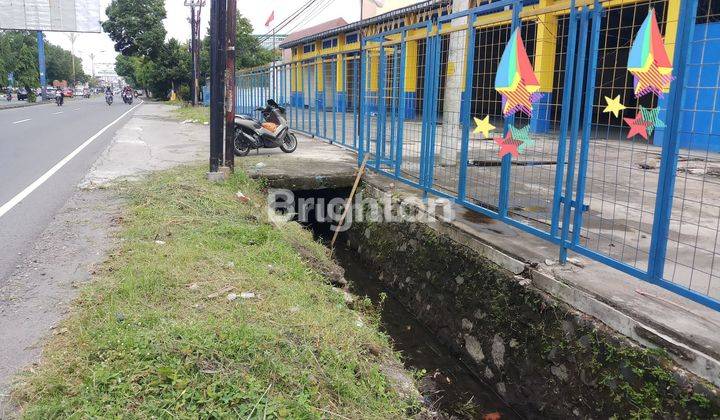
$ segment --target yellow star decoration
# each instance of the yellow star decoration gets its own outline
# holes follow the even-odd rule
[[[485,138],[490,138],[489,132],[494,130],[496,127],[492,125],[489,121],[489,115],[486,115],[482,120],[478,118],[473,117],[477,127],[475,129],[472,133],[483,133]]]
[[[612,112],[615,117],[619,117],[619,112],[627,108],[620,101],[620,95],[618,95],[613,99],[606,96],[604,97],[607,105],[603,111],[603,113],[608,113]]]

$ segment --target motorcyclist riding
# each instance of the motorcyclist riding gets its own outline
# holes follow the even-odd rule
[[[132,103],[133,95],[134,97],[132,88],[128,85],[126,85],[123,89],[122,94],[122,98],[125,103],[131,104]]]
[[[56,102],[58,106],[61,106],[63,104],[64,100],[64,96],[62,88],[58,86],[56,89],[55,94]]]

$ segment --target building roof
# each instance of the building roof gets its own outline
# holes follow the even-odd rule
[[[324,24],[293,33],[280,44],[278,48],[290,48],[297,45],[339,34],[354,31],[373,24],[380,23],[394,19],[409,13],[422,12],[451,4],[451,0],[426,0],[415,4],[394,10],[377,16],[347,24],[347,23],[333,27],[328,27],[323,30],[315,29]],[[345,21],[342,19],[336,19],[332,22],[340,20]]]
[[[347,21],[340,17],[317,25],[294,32],[288,35],[279,47],[284,48],[285,44],[292,43],[295,41],[335,29],[348,25]]]

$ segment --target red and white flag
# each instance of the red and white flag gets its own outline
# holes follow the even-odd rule
[[[265,27],[269,27],[272,22],[274,19],[274,10],[273,10],[267,19],[265,23]]]

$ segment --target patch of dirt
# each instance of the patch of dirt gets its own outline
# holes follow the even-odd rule
[[[45,337],[61,332],[54,330],[54,326],[70,311],[71,302],[77,295],[79,287],[90,280],[94,267],[103,261],[113,244],[113,236],[122,221],[120,213],[122,202],[113,191],[102,189],[78,190],[66,203],[39,237],[30,252],[22,256],[13,273],[0,286],[0,335],[2,342],[0,349],[0,418],[11,418],[16,410],[10,404],[8,396],[12,378],[25,367],[31,367],[40,359]]]

